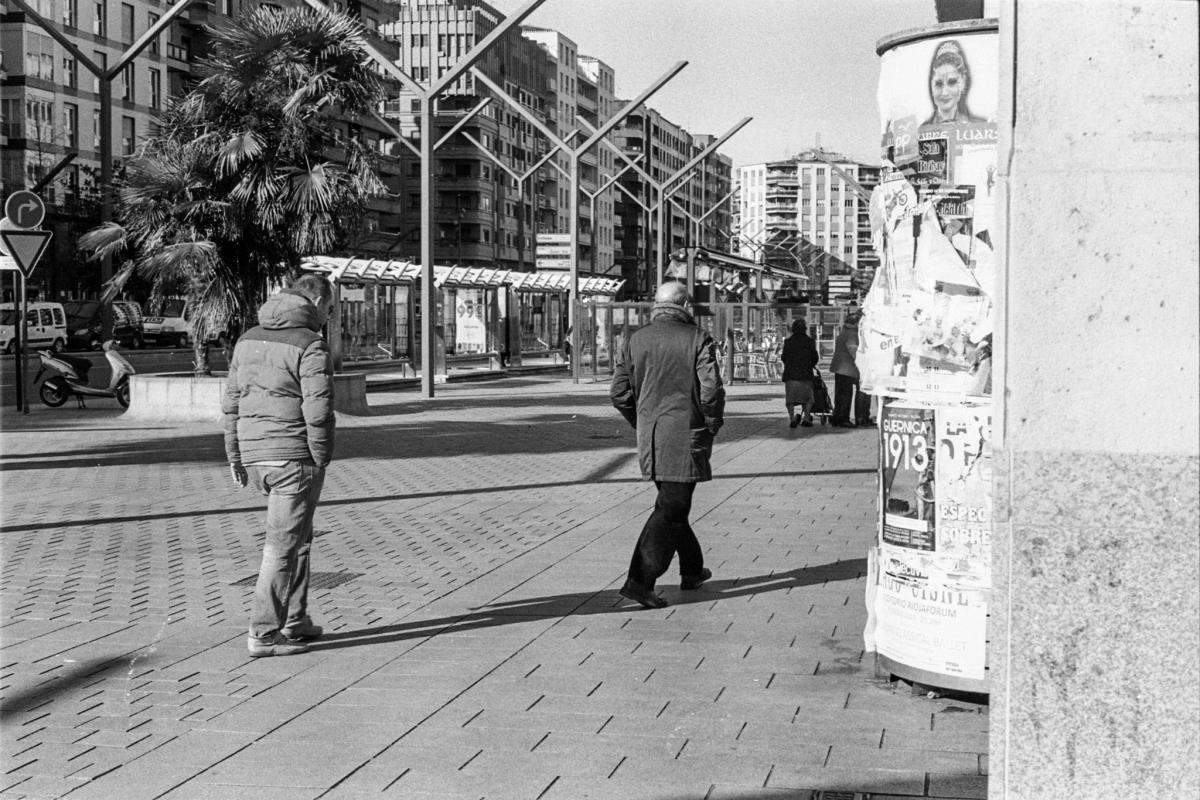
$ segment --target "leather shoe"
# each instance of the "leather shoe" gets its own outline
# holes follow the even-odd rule
[[[288,639],[295,640],[314,640],[320,638],[323,633],[323,628],[312,622],[311,618],[307,617],[298,624],[285,628],[281,631]]]
[[[308,652],[309,648],[307,644],[298,640],[290,639],[282,633],[277,632],[269,639],[261,639],[250,636],[247,641],[248,653],[252,657],[289,656]]]
[[[619,591],[621,596],[634,601],[646,608],[651,609],[663,608],[669,605],[668,601],[664,598],[656,594],[651,590],[647,590],[628,581]]]
[[[699,589],[706,581],[712,577],[711,569],[703,568],[700,574],[691,576],[681,576],[680,589],[686,591]]]

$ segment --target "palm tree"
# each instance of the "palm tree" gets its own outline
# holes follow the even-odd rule
[[[360,140],[346,134],[343,120],[370,112],[383,98],[382,84],[365,51],[362,26],[342,14],[303,9],[260,9],[213,33],[212,56],[202,64],[203,81],[165,110],[156,133],[144,141],[121,186],[117,222],[101,226],[82,237],[80,246],[96,257],[111,255],[125,259],[106,291],[112,297],[135,272],[149,279],[156,295],[183,291],[192,317],[196,375],[209,374],[206,343],[211,332],[248,325],[269,289],[296,272],[301,256],[329,251],[358,232],[365,201],[385,191],[375,169],[375,156]]]

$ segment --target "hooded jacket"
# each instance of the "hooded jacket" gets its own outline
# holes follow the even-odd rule
[[[307,461],[324,468],[332,459],[335,424],[331,358],[319,331],[323,322],[321,312],[303,295],[288,289],[269,298],[258,311],[259,325],[240,336],[231,359],[222,404],[226,453],[230,463],[253,463],[267,461]]]
[[[610,398],[615,408],[636,428],[639,460],[643,477],[650,480],[687,483],[706,481],[712,478],[710,459],[714,435],[723,423],[725,394],[711,337],[696,325],[683,306],[659,302],[653,309],[650,324],[638,330],[626,340],[610,386]]]

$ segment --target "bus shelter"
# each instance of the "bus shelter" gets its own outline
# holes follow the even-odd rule
[[[484,267],[434,266],[437,299],[434,361],[437,374],[445,374],[448,367],[486,364],[496,369],[521,363],[522,354],[561,359],[571,276],[565,273],[528,273]],[[381,360],[400,362],[405,371],[421,360],[420,264],[404,260],[346,256],[313,256],[302,259],[301,270],[325,274],[333,283],[339,311],[330,321],[329,338],[336,369]],[[623,281],[604,278],[580,278],[580,296],[586,302],[615,295]]]

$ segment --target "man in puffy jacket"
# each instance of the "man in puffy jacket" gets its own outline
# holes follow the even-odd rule
[[[714,436],[723,424],[725,396],[713,342],[709,335],[696,326],[686,285],[676,282],[664,283],[656,294],[650,324],[638,330],[625,341],[610,387],[610,399],[617,410],[636,428],[640,467],[644,478],[655,481],[658,491],[654,509],[643,528],[632,557],[628,577],[619,593],[649,609],[667,606],[667,600],[654,592],[655,581],[667,571],[674,554],[678,551],[682,590],[697,590],[712,574],[703,564],[703,553],[688,520],[696,482],[711,480],[710,458]]]
[[[258,311],[259,324],[242,335],[234,348],[222,403],[226,452],[235,484],[244,487],[249,482],[268,498],[266,534],[261,565],[251,608],[248,647],[251,657],[292,655],[308,651],[305,641],[320,637],[322,630],[308,615],[309,558],[315,512],[333,450],[335,422],[331,358],[320,331],[333,308],[332,287],[324,278],[309,273],[296,280],[291,287],[269,298]]]

